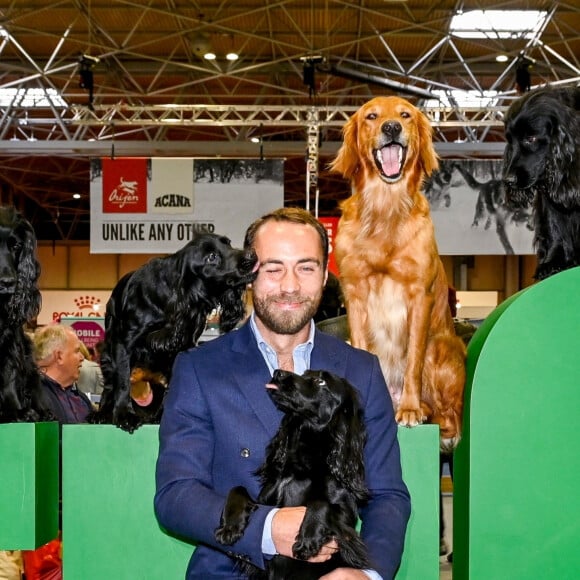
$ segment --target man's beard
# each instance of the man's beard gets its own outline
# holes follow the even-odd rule
[[[302,297],[298,295],[283,296],[270,296],[263,298],[259,298],[254,295],[254,309],[256,315],[268,329],[278,334],[286,335],[295,334],[305,327],[308,322],[313,318],[319,306],[321,300],[322,292],[313,297]],[[301,302],[302,309],[290,311],[279,309],[275,303],[286,302]]]

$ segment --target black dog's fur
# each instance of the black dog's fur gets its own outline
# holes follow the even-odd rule
[[[244,291],[247,284],[254,280],[257,258],[252,251],[246,252],[232,247],[228,238],[214,234],[200,234],[174,254],[152,260],[137,270],[124,276],[115,287],[107,304],[105,319],[105,342],[101,358],[104,386],[99,411],[89,416],[89,421],[95,423],[112,423],[131,433],[144,422],[134,410],[130,398],[130,372],[133,367],[140,367],[163,374],[169,380],[174,359],[179,352],[194,346],[205,328],[207,316],[215,309],[220,309],[220,328],[224,331],[232,329],[245,315]]]
[[[36,318],[40,310],[41,297],[37,284],[40,273],[40,267],[36,257],[36,239],[33,228],[27,220],[12,207],[0,207],[0,423],[27,421],[31,422],[51,418],[43,411],[38,370],[33,360],[31,340],[24,333],[24,324]]]
[[[356,391],[347,381],[325,371],[307,371],[301,376],[277,369],[271,381],[269,393],[277,407],[285,413],[278,431],[268,447],[265,462],[258,471],[261,481],[261,490],[256,503],[281,507],[306,505],[307,510],[293,549],[295,559],[277,555],[269,561],[266,572],[246,563],[241,564],[242,569],[252,578],[275,580],[293,578],[304,580],[315,579],[339,567],[364,569],[369,567],[366,548],[355,531],[358,515],[358,507],[369,498],[365,482],[363,452],[366,434]],[[256,504],[249,496],[244,487],[235,487],[229,493],[220,524],[215,533],[216,539],[224,545],[231,545],[241,538]],[[333,538],[337,540],[340,551],[325,563],[309,563],[304,561],[320,552],[320,548]]]
[[[507,143],[504,156],[504,179],[508,201],[515,206],[533,205],[535,233],[534,240],[538,261],[535,277],[540,280],[563,270],[580,265],[580,118],[578,112],[580,108],[580,87],[570,88],[546,88],[533,90],[510,105],[505,120],[505,132]]]

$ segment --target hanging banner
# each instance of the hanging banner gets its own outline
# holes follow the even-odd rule
[[[212,232],[228,236],[235,247],[241,247],[246,229],[257,217],[284,205],[284,168],[282,159],[259,160],[159,158],[91,159],[90,191],[91,195],[91,230],[90,253],[173,253],[190,241],[195,232]]]
[[[329,271],[337,275],[339,274],[334,251],[334,242],[338,228],[339,217],[330,216],[332,217],[318,217],[319,220],[326,228],[329,240],[329,250],[328,267]]]
[[[517,255],[534,254],[533,243],[533,223],[531,206],[517,208],[509,206],[506,202],[502,179],[502,160],[455,160],[445,159],[440,162],[440,168],[425,185],[424,191],[429,203],[440,255],[450,255],[513,254]]]

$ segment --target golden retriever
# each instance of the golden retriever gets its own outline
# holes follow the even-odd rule
[[[377,354],[392,398],[398,424],[408,426],[428,422],[439,424],[443,450],[453,447],[460,438],[465,377],[465,345],[456,335],[448,302],[448,282],[439,256],[427,199],[421,192],[422,182],[439,164],[432,142],[432,130],[427,118],[407,100],[397,97],[377,97],[364,104],[347,122],[343,131],[344,142],[330,168],[351,181],[352,195],[341,204],[342,213],[335,242],[335,253],[345,296],[352,345]]]

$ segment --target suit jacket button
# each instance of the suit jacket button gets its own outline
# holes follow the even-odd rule
[[[240,453],[241,457],[246,458],[248,458],[250,455],[250,450],[247,448],[243,448]]]

